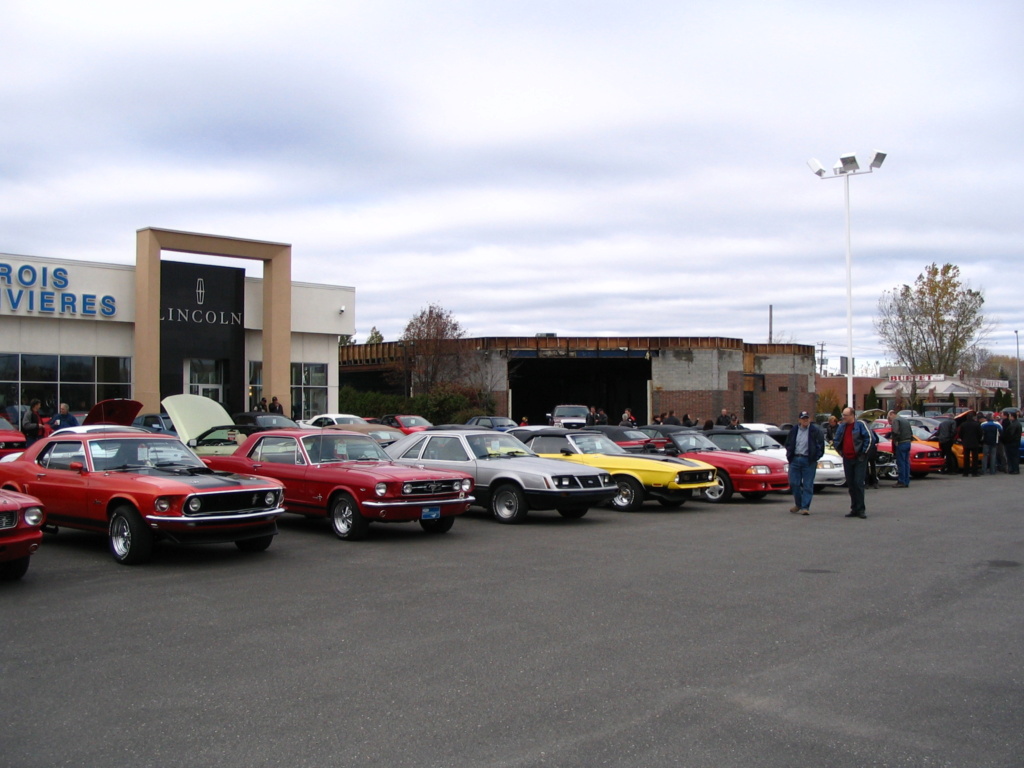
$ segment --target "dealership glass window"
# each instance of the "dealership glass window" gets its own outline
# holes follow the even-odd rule
[[[21,359],[21,378],[23,382],[58,382],[58,355],[50,355],[22,354]]]
[[[96,383],[72,383],[68,384],[62,383],[60,389],[61,402],[67,403],[71,412],[88,412],[95,403],[101,398],[96,398]]]
[[[96,388],[97,393],[96,398],[97,402],[107,399],[116,398],[131,398],[131,384],[97,383]]]
[[[107,357],[101,356],[96,358],[96,367],[97,371],[96,382],[131,384],[131,357]]]
[[[262,361],[249,361],[248,391],[249,405],[248,410],[256,410],[257,406],[262,398]]]
[[[96,357],[90,356],[76,356],[66,355],[60,357],[60,382],[95,382]]]
[[[0,354],[0,381],[9,382],[13,382],[18,380],[19,376],[20,359],[18,354]]]
[[[307,419],[317,414],[327,411],[327,373],[328,367],[326,363],[302,363],[292,362],[291,367],[291,381],[292,419]]]

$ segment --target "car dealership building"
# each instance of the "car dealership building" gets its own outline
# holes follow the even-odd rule
[[[263,397],[278,396],[287,414],[302,417],[334,409],[338,399],[338,337],[354,333],[355,290],[351,287],[292,282],[290,245],[145,227],[137,232],[135,265],[0,254],[0,406],[6,408],[39,399],[46,415],[66,401],[72,410],[88,410],[95,402],[112,397],[130,397],[142,401],[145,412],[159,411],[161,399],[171,394],[190,393],[213,397],[231,413],[251,409]],[[263,278],[246,277],[244,268],[190,263],[163,258],[164,251],[261,261]]]

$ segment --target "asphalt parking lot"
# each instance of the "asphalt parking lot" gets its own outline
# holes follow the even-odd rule
[[[522,527],[499,526],[480,512],[464,516],[446,536],[430,537],[413,526],[377,527],[365,543],[338,542],[323,522],[289,518],[266,554],[240,554],[233,546],[161,547],[149,566],[114,565],[101,537],[71,531],[46,539],[23,582],[0,585],[0,715],[0,763],[4,766],[389,766],[725,767],[1020,766],[1024,763],[1024,490],[1019,477],[930,477],[904,489],[868,491],[868,520],[848,519],[845,489],[817,494],[810,517],[791,515],[789,496],[717,506],[694,502],[671,512],[651,503],[632,515],[599,508],[580,521],[538,512]]]

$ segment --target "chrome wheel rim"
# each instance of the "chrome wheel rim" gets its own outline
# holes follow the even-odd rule
[[[353,510],[352,505],[344,502],[341,502],[335,505],[332,515],[332,524],[336,532],[341,535],[346,535],[351,531],[353,523]]]
[[[495,500],[495,509],[499,517],[506,519],[514,517],[519,508],[514,494],[509,492],[503,492],[498,494]]]
[[[724,493],[724,482],[720,477],[716,477],[716,481],[715,485],[710,487],[705,490],[705,495],[708,500],[716,501],[720,499]]]
[[[619,492],[613,499],[613,505],[618,508],[627,508],[631,506],[635,499],[634,488],[627,482],[621,480],[618,484]]]
[[[119,558],[124,558],[129,552],[131,548],[131,532],[127,521],[122,515],[118,515],[111,521],[110,530],[110,536],[111,544],[115,554]]]

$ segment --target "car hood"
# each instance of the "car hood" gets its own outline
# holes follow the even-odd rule
[[[709,464],[694,459],[664,460],[670,457],[654,457],[654,463],[643,455],[597,454],[573,454],[570,458],[583,461],[586,466],[591,466],[611,472],[632,470],[644,472],[664,470],[670,472],[673,476],[683,469],[701,470],[710,471],[716,469]],[[542,454],[544,458],[557,458],[556,454]]]
[[[686,458],[704,462],[720,468],[737,467],[742,467],[744,471],[751,466],[762,465],[768,466],[774,471],[782,472],[785,466],[785,462],[766,455],[763,451],[756,454],[751,454],[722,450],[715,451],[702,451],[681,454],[680,458]]]
[[[184,442],[197,438],[203,433],[212,428],[233,423],[232,418],[220,404],[209,398],[188,394],[180,394],[165,397],[161,403],[175,425],[179,438]]]
[[[471,473],[431,468],[422,469],[417,466],[399,464],[388,461],[346,461],[342,462],[329,462],[318,465],[320,471],[361,472],[371,475],[378,481],[392,481],[403,482],[421,480],[452,480],[465,477]]]
[[[139,401],[128,399],[106,399],[95,404],[82,422],[83,425],[102,424],[111,424],[123,426],[131,426],[135,418],[143,408],[143,404]]]
[[[181,492],[205,492],[252,489],[254,490],[271,487],[280,487],[280,483],[276,480],[267,477],[219,472],[192,474],[178,473],[151,467],[143,467],[124,473],[126,477],[142,485],[154,487],[154,492],[170,493],[175,483],[182,485]]]

